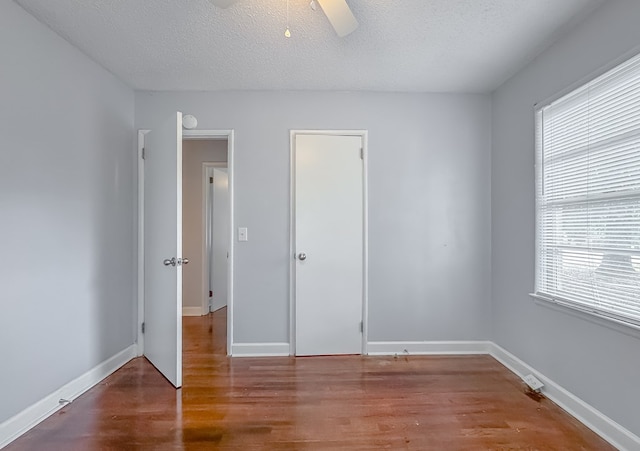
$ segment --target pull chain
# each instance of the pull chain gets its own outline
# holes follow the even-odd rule
[[[285,37],[289,38],[291,37],[291,33],[289,27],[289,0],[286,0],[286,28],[284,33]]]

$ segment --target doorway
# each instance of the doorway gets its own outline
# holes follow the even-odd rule
[[[182,198],[183,254],[189,258],[189,264],[183,267],[182,290],[182,316],[199,316],[208,314],[214,302],[220,308],[227,305],[228,246],[228,237],[230,233],[229,199],[227,169],[227,155],[228,143],[226,139],[190,139],[186,136],[183,140],[182,165]]]
[[[233,230],[233,170],[234,130],[182,130],[182,113],[176,112],[157,124],[153,130],[138,130],[138,329],[137,340],[139,357],[143,355],[176,387],[180,387],[182,382],[182,271],[185,261],[182,252],[182,152],[183,138],[195,140],[227,140],[228,187],[230,230]],[[229,245],[228,274],[226,349],[229,355],[233,344],[233,260],[234,254],[233,237],[230,231],[228,238]]]
[[[228,237],[231,232],[230,225],[230,212],[228,176],[228,168],[205,164],[207,170],[208,194],[206,201],[207,211],[207,235],[210,239],[207,245],[208,271],[208,312],[215,312],[227,306],[228,284],[228,260],[229,256]]]
[[[366,131],[291,131],[291,305],[292,355],[329,355],[366,353],[367,275]]]

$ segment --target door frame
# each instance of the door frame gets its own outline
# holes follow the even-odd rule
[[[289,255],[290,259],[289,266],[289,297],[290,301],[289,316],[289,329],[290,355],[295,355],[296,347],[295,341],[296,337],[296,311],[295,282],[296,268],[295,247],[295,135],[301,134],[344,136],[358,136],[362,138],[363,157],[363,232],[362,236],[363,242],[363,275],[362,324],[363,322],[361,353],[365,356],[368,352],[368,229],[368,130],[323,130],[291,129],[290,134],[290,192]]]
[[[213,169],[218,168],[228,169],[228,162],[202,162],[202,198],[203,202],[202,206],[203,218],[202,228],[203,232],[202,242],[207,250],[212,246],[210,233],[212,229],[210,208],[212,200],[209,187],[209,177],[213,177]],[[207,253],[203,253],[202,270],[202,315],[210,313],[209,292],[209,286],[211,270],[209,258]],[[227,266],[229,266],[229,261],[227,258]]]
[[[229,181],[229,197],[230,221],[228,272],[227,281],[228,286],[227,303],[227,355],[231,355],[231,351],[233,343],[233,308],[234,288],[233,284],[234,264],[234,174],[234,129],[228,130],[182,130],[182,139],[195,139],[206,140],[227,139],[227,166]],[[144,305],[145,301],[144,278],[144,204],[145,200],[144,185],[144,162],[143,155],[145,135],[153,130],[142,129],[138,131],[137,154],[137,185],[138,189],[137,216],[137,311],[137,356],[144,356],[144,335],[141,330],[144,322]]]

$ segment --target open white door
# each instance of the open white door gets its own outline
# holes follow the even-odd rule
[[[364,261],[364,193],[363,182],[362,137],[321,134],[296,134],[294,144],[294,180],[295,214],[294,218],[295,252],[295,355],[361,354],[362,340]]]
[[[176,388],[182,386],[182,263],[182,113],[178,112],[166,120],[161,126],[150,131],[145,137],[145,187],[144,226],[145,246],[145,321],[144,353],[147,358]]]

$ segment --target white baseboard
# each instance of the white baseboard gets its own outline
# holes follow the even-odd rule
[[[379,355],[393,355],[397,354],[424,355],[446,355],[469,354],[488,354],[492,342],[484,341],[395,341],[393,342],[369,342],[367,345],[367,354],[372,356]]]
[[[490,354],[493,357],[514,373],[522,378],[528,374],[532,374],[544,383],[543,394],[552,401],[581,422],[619,450],[640,450],[640,438],[599,411],[562,387],[495,343],[491,343]]]
[[[203,314],[202,307],[183,307],[182,310],[182,316],[202,316]]]
[[[467,341],[399,342],[369,342],[367,346],[368,355],[400,355],[404,354],[415,355],[440,355],[489,354],[515,374],[522,378],[531,373],[545,384],[543,392],[548,398],[611,444],[621,450],[635,450],[640,449],[640,438],[599,411],[536,370],[501,347],[490,341]]]
[[[134,344],[96,366],[85,373],[11,418],[0,424],[0,448],[2,448],[63,407],[59,402],[61,398],[72,402],[78,397],[131,360],[137,355],[137,346]]]
[[[290,356],[290,347],[289,343],[234,343],[231,348],[233,358],[234,357],[263,357],[286,356]]]
[[[454,341],[450,342],[368,342],[368,355],[389,355],[409,353],[415,355],[489,354],[521,378],[528,374],[533,374],[545,384],[543,392],[548,398],[614,446],[623,451],[640,449],[640,438],[562,387],[495,343],[484,341]],[[61,408],[60,399],[72,401],[138,355],[135,343],[11,418],[0,424],[0,449],[5,446]],[[259,357],[290,356],[290,343],[237,343],[232,345],[232,356],[237,357]]]

